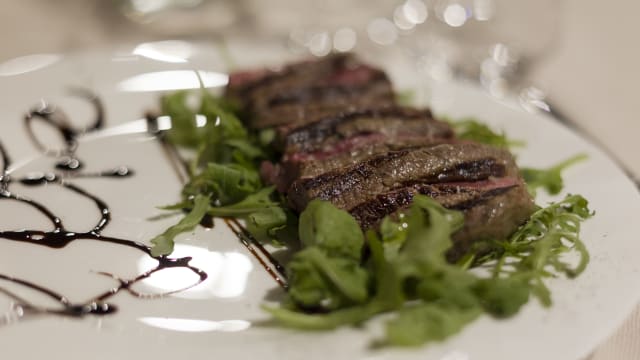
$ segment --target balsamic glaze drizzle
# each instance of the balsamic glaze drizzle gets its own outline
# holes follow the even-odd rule
[[[3,195],[8,192],[8,185],[9,181],[8,168],[10,163],[10,159],[2,143],[0,141],[0,159],[2,159],[2,167],[0,173],[0,195]]]
[[[225,223],[245,247],[257,260],[265,270],[280,286],[286,290],[288,287],[285,268],[245,229],[235,218],[224,218]],[[266,260],[261,257],[258,251],[266,258]],[[268,261],[273,266],[269,266]]]
[[[276,259],[271,254],[236,218],[226,217],[223,219],[228,228],[234,233],[240,242],[254,257],[268,274],[284,289],[288,289],[286,270],[284,266]],[[163,147],[165,153],[170,160],[175,171],[183,184],[188,180],[185,174],[189,173],[189,164],[180,157],[176,148],[170,143],[160,134],[159,138]],[[214,226],[213,219],[210,215],[205,215],[202,220],[200,225],[209,228]],[[154,118],[152,114],[147,114],[147,121],[154,123]]]
[[[53,226],[52,230],[36,230],[0,231],[0,238],[8,240],[59,249],[75,241],[99,241],[134,248],[157,260],[158,266],[131,279],[123,279],[113,274],[102,272],[97,274],[110,277],[116,281],[117,285],[93,297],[86,302],[74,303],[56,292],[31,282],[0,273],[0,279],[11,283],[29,288],[54,300],[60,306],[56,308],[47,308],[39,307],[20,297],[5,288],[0,287],[0,292],[10,297],[14,303],[14,310],[20,310],[20,314],[53,314],[74,317],[80,317],[88,315],[107,315],[117,311],[117,307],[106,302],[113,296],[123,291],[140,298],[156,298],[187,290],[207,280],[207,273],[189,264],[192,257],[172,258],[166,256],[152,257],[150,247],[135,241],[106,236],[101,233],[108,226],[111,219],[111,212],[106,202],[71,182],[75,178],[109,177],[116,179],[125,178],[133,175],[133,171],[124,166],[96,173],[81,173],[82,163],[74,156],[78,145],[77,138],[82,134],[100,129],[104,123],[104,108],[100,100],[92,93],[83,89],[73,89],[72,94],[79,96],[91,102],[96,112],[96,117],[90,126],[85,129],[77,129],[72,126],[64,113],[47,104],[31,110],[24,118],[28,134],[34,145],[46,155],[53,156],[60,159],[55,168],[63,173],[49,172],[29,175],[15,179],[11,178],[9,170],[11,163],[8,153],[0,141],[0,158],[2,162],[2,171],[0,175],[0,200],[15,201],[28,205],[49,219]],[[31,187],[41,186],[46,184],[58,186],[81,196],[93,202],[100,212],[100,217],[93,229],[87,232],[77,232],[67,229],[60,218],[38,201],[11,192],[11,184],[16,182]],[[199,280],[193,284],[187,284],[181,289],[158,294],[145,294],[134,290],[133,285],[164,269],[169,268],[185,268],[196,274]],[[47,149],[38,139],[31,125],[36,118],[55,128],[64,140],[65,146],[63,150],[54,152]],[[0,320],[0,325],[5,324]]]

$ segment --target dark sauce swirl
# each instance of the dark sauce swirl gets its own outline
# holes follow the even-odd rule
[[[111,221],[111,211],[106,202],[70,181],[79,178],[104,178],[123,179],[134,175],[133,169],[123,166],[92,173],[82,172],[83,164],[76,156],[79,135],[103,128],[105,111],[101,102],[92,92],[82,89],[73,89],[72,94],[88,100],[94,107],[95,117],[89,126],[83,129],[74,128],[65,114],[54,106],[44,104],[26,113],[24,120],[31,141],[44,155],[57,157],[54,172],[32,173],[20,178],[13,179],[10,175],[11,159],[0,141],[0,200],[20,202],[36,210],[51,222],[52,230],[38,230],[0,231],[0,239],[56,249],[61,249],[76,241],[98,241],[135,249],[158,261],[157,266],[130,279],[124,279],[110,273],[100,272],[96,274],[107,276],[116,282],[115,286],[96,295],[86,302],[76,303],[50,289],[26,280],[0,273],[0,280],[31,289],[55,301],[59,305],[54,308],[44,308],[35,305],[5,288],[0,287],[0,292],[13,300],[15,310],[22,314],[55,315],[70,317],[82,317],[90,315],[104,316],[116,312],[119,307],[106,301],[122,291],[139,298],[157,298],[184,291],[196,286],[207,279],[207,273],[190,264],[191,257],[172,258],[167,256],[154,257],[149,246],[135,241],[107,236],[102,233]],[[91,230],[86,232],[73,231],[64,226],[62,219],[40,202],[12,192],[11,186],[15,182],[27,187],[56,186],[81,196],[92,202],[98,208],[100,216]],[[283,288],[287,288],[285,268],[235,219],[229,218],[224,221],[236,235],[241,243],[257,260],[273,279]],[[179,289],[157,294],[139,293],[133,286],[156,273],[168,268],[184,268],[194,273],[198,280]],[[55,129],[64,141],[64,148],[56,151],[49,150],[37,137],[33,127],[34,121],[41,121]],[[161,133],[152,130],[158,137],[178,176],[186,163],[179,157],[175,148],[165,140]],[[213,219],[206,215],[200,224],[205,227],[213,227]],[[154,125],[155,116],[147,115],[149,124]]]
[[[111,212],[106,202],[70,181],[77,178],[107,177],[117,179],[127,178],[133,175],[133,171],[125,166],[94,173],[81,173],[82,163],[74,154],[78,146],[77,138],[82,134],[100,129],[104,123],[104,107],[98,98],[87,90],[74,89],[73,94],[86,99],[92,103],[97,115],[89,127],[82,129],[74,128],[64,113],[48,105],[31,110],[25,117],[25,123],[30,139],[44,154],[60,158],[54,168],[64,173],[44,172],[13,179],[10,175],[11,159],[0,141],[0,159],[2,160],[0,176],[0,200],[20,202],[34,209],[46,217],[52,224],[52,230],[38,230],[0,231],[0,238],[6,240],[58,249],[63,248],[75,241],[96,241],[134,248],[157,260],[157,266],[131,279],[123,279],[108,273],[97,273],[110,277],[116,281],[116,286],[94,296],[89,301],[81,303],[72,303],[68,298],[37,284],[0,273],[0,280],[7,281],[20,286],[29,288],[54,300],[60,305],[55,308],[44,308],[36,306],[1,286],[0,291],[11,298],[15,304],[13,308],[18,308],[25,314],[51,314],[74,317],[82,317],[88,315],[107,315],[116,312],[118,307],[107,302],[113,296],[123,291],[140,298],[162,297],[194,287],[207,279],[207,274],[199,268],[190,265],[191,257],[173,258],[165,256],[153,257],[149,246],[135,241],[107,236],[101,234],[109,224],[111,219]],[[72,231],[64,226],[62,219],[40,202],[12,192],[11,185],[17,182],[29,187],[48,185],[55,185],[81,196],[92,202],[98,208],[100,216],[93,228],[87,232]],[[158,272],[169,268],[185,268],[197,275],[198,281],[192,284],[185,284],[181,289],[158,294],[143,294],[133,289],[134,285]],[[43,121],[57,131],[64,141],[65,148],[60,151],[52,152],[38,139],[32,127],[34,120]]]

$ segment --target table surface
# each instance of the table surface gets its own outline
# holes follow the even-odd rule
[[[594,0],[566,0],[563,4],[562,18],[554,47],[532,70],[528,77],[532,82],[545,91],[563,114],[603,146],[635,176],[640,178],[640,143],[637,139],[640,134],[640,121],[636,120],[638,105],[637,95],[640,84],[640,72],[636,69],[640,61],[640,47],[637,38],[640,28],[637,15],[640,11],[640,2],[625,0],[603,2]],[[150,40],[159,35],[142,32],[132,32],[125,26],[113,26],[113,22],[122,22],[113,13],[105,10],[112,2],[65,0],[52,1],[24,0],[18,1],[0,0],[0,34],[2,46],[0,50],[0,63],[11,58],[38,52],[62,52],[113,44],[124,41],[131,42]],[[640,359],[640,306],[610,339],[598,347],[589,360],[617,359]]]

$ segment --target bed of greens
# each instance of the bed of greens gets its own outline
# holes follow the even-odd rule
[[[183,219],[152,240],[155,257],[172,253],[175,237],[196,227],[205,216],[238,218],[244,221],[249,232],[260,241],[297,250],[286,266],[288,279],[287,298],[281,305],[264,305],[277,324],[300,329],[333,329],[340,326],[360,324],[381,313],[390,313],[384,338],[374,340],[374,344],[410,346],[445,339],[485,313],[498,319],[512,316],[533,297],[545,306],[551,306],[552,298],[546,280],[558,276],[577,277],[589,263],[589,254],[579,235],[581,222],[592,216],[587,200],[579,195],[568,195],[560,201],[538,208],[528,221],[507,239],[494,239],[478,245],[482,252],[471,251],[455,264],[447,262],[445,254],[452,244],[451,237],[463,224],[462,213],[446,209],[426,196],[417,196],[409,210],[398,219],[385,218],[378,230],[363,233],[353,216],[327,202],[314,199],[299,216],[290,211],[274,188],[262,183],[259,173],[260,161],[272,159],[274,155],[269,145],[275,135],[271,130],[253,133],[243,126],[233,105],[203,90],[198,93],[178,92],[161,98],[161,113],[171,117],[173,127],[164,134],[169,142],[178,147],[194,150],[189,165],[189,180],[182,189],[181,201],[164,208],[184,211]],[[582,154],[547,169],[522,168],[522,173],[532,194],[542,189],[551,194],[559,194],[563,187],[561,171],[584,158]],[[521,142],[513,141],[472,118],[452,122],[459,137],[498,146],[525,146]],[[205,115],[208,121],[204,126],[198,126],[194,120],[197,114]],[[199,101],[198,107],[188,106],[195,95]]]

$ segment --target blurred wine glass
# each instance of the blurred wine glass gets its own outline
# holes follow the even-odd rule
[[[501,97],[518,92],[535,101],[544,95],[529,85],[528,75],[531,68],[538,65],[555,47],[563,6],[563,0],[325,0],[238,0],[234,1],[214,0],[120,0],[122,12],[129,18],[160,34],[175,36],[221,36],[229,40],[243,35],[257,40],[284,41],[292,52],[320,56],[337,51],[364,51],[374,58],[394,56],[399,52],[410,58],[417,70],[437,81],[447,80],[454,76],[476,79],[492,96]]]
[[[456,75],[478,79],[486,89],[496,96],[502,96],[525,83],[530,69],[546,57],[554,48],[558,34],[563,6],[563,0],[380,0],[372,1],[356,0],[348,1],[326,0],[319,1],[303,0],[298,1],[280,0],[266,2],[257,0],[247,0],[243,3],[251,17],[251,21],[261,33],[273,36],[287,36],[292,50],[322,56],[332,51],[343,51],[363,48],[367,50],[389,47],[388,51],[398,50],[411,54],[433,77],[442,79]]]
[[[177,37],[199,37],[225,34],[237,24],[242,16],[242,1],[220,0],[116,0],[116,4],[122,14],[134,23],[140,25],[139,28],[158,36]]]
[[[535,100],[541,96],[540,91],[530,87],[529,71],[546,58],[555,48],[561,23],[563,0],[431,0],[425,2],[430,12],[429,20],[417,27],[414,33],[406,39],[407,46],[412,47],[416,56],[432,60],[423,62],[429,68],[425,70],[436,78],[458,75],[479,80],[483,87],[493,95],[499,97],[518,92]]]
[[[391,22],[384,23],[384,19],[393,9],[398,0],[300,0],[296,1],[286,0],[275,0],[267,2],[259,0],[245,0],[245,4],[251,17],[251,21],[256,27],[258,34],[268,34],[272,37],[279,37],[285,39],[291,51],[311,54],[317,56],[323,56],[335,51],[341,52],[350,51],[366,45],[368,27],[374,21],[383,21],[379,26],[394,26]],[[382,41],[393,42],[395,34],[385,35],[383,28],[379,35],[388,39]]]

